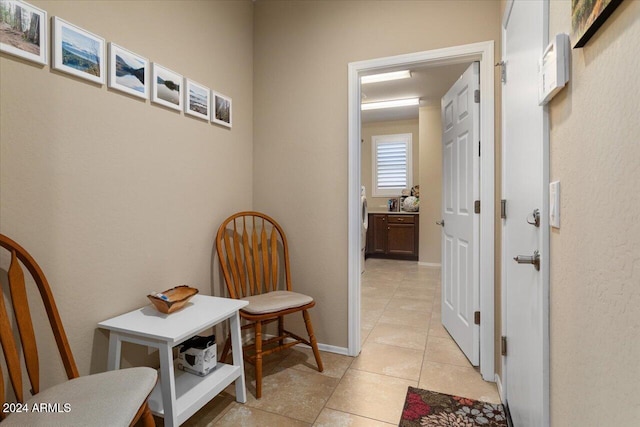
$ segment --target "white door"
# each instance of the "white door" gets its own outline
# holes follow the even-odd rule
[[[548,194],[548,139],[545,135],[546,123],[545,111],[538,103],[538,64],[545,45],[545,23],[549,4],[545,1],[516,1],[506,19],[503,34],[503,60],[505,64],[506,77],[502,88],[503,146],[503,197],[506,201],[506,219],[502,220],[503,244],[502,268],[503,306],[503,333],[506,337],[507,354],[503,359],[503,391],[515,426],[536,427],[548,425],[548,244],[548,204],[544,202]],[[537,250],[540,255],[540,271],[531,264],[520,264],[513,258],[534,255]],[[540,225],[536,227],[533,211],[540,210]]]
[[[443,209],[442,258],[442,323],[474,366],[479,366],[479,325],[474,323],[474,314],[479,308],[479,215],[474,213],[474,201],[479,199],[479,101],[476,103],[476,93],[479,89],[479,62],[474,62],[451,88],[442,99],[443,151]]]

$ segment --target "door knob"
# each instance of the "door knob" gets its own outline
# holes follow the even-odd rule
[[[519,264],[530,264],[534,265],[535,268],[538,272],[540,269],[540,256],[538,250],[535,250],[533,256],[527,256],[519,255],[513,258]]]
[[[436,224],[439,225],[443,227],[445,226],[445,222],[443,218],[441,221],[436,221]]]

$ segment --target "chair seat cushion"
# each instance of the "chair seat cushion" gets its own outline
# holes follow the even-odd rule
[[[263,294],[242,298],[242,300],[248,301],[250,304],[241,310],[250,314],[263,314],[280,311],[305,305],[313,302],[313,298],[304,294],[288,291],[273,291]]]
[[[108,426],[129,426],[157,382],[157,372],[152,368],[140,367],[112,371],[76,378],[54,386],[35,395],[26,402],[29,412],[12,413],[2,423],[2,427],[13,426],[74,426],[83,427],[95,425]],[[37,412],[33,409],[44,409]]]

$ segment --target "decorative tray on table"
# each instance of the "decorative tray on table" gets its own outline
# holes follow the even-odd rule
[[[153,292],[152,294],[147,295],[148,298],[153,304],[157,310],[163,313],[168,314],[172,313],[184,307],[191,297],[192,297],[199,292],[199,290],[185,285],[181,285],[164,291],[160,293]]]

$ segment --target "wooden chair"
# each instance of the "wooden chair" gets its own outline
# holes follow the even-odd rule
[[[262,394],[262,361],[265,356],[301,343],[307,344],[312,348],[319,372],[324,371],[308,310],[316,305],[312,297],[292,291],[288,246],[284,231],[276,221],[263,213],[248,211],[234,214],[225,220],[218,229],[216,240],[216,247],[227,289],[231,298],[249,301],[249,305],[240,311],[241,317],[249,322],[242,329],[250,328],[255,330],[254,342],[244,347],[244,358],[255,365],[256,381],[256,397],[260,398]],[[284,316],[301,311],[309,337],[309,341],[284,329]],[[267,339],[263,339],[264,325],[278,321],[278,336]],[[230,342],[228,337],[222,353],[222,361],[226,358],[230,349]]]
[[[11,426],[59,425],[74,426],[105,425],[133,425],[139,421],[143,426],[155,426],[154,420],[147,403],[147,399],[157,380],[157,373],[154,369],[142,367],[121,370],[80,377],[49,285],[41,269],[29,253],[13,240],[0,233],[0,246],[10,252],[10,264],[8,271],[9,291],[6,296],[11,302],[20,340],[16,340],[4,298],[0,294],[0,338],[7,370],[17,402],[6,402],[5,381],[0,370],[0,400],[4,407],[17,409],[9,414],[1,411],[2,427]],[[38,288],[69,380],[40,392],[38,353],[23,272],[20,262],[27,268]],[[25,400],[20,356],[22,351],[33,398]],[[35,404],[55,405],[42,412],[34,412]],[[17,412],[21,408],[29,412]]]

